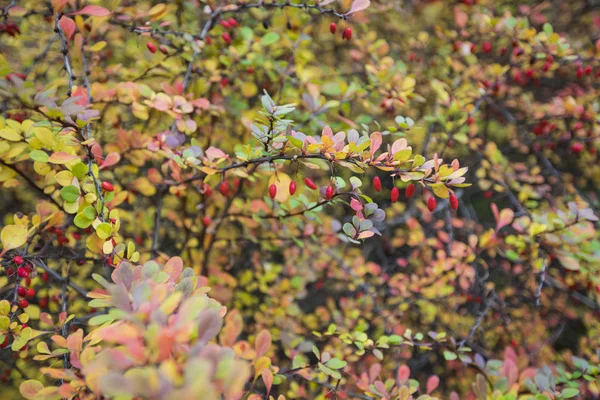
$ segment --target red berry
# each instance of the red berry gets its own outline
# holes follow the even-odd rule
[[[19,267],[17,270],[18,277],[25,278],[29,277],[29,272],[23,267]]]
[[[450,194],[449,199],[449,203],[451,208],[455,210],[459,209],[458,208],[458,203],[459,205],[458,199],[454,194]]]
[[[79,240],[81,239],[81,235],[77,232],[74,232],[72,235],[75,240]]]
[[[342,38],[348,40],[348,41],[351,40],[352,36],[352,29],[349,27],[347,27],[344,31],[342,35]]]
[[[249,74],[253,74],[254,70],[255,69],[251,66],[249,67],[248,67],[247,71]]]
[[[45,297],[39,300],[39,304],[41,308],[45,308],[49,305],[48,304],[49,301],[47,297]]]
[[[466,122],[467,122],[467,125],[471,125],[473,124],[475,120],[474,121],[474,117],[470,116],[469,116]]]
[[[297,187],[295,181],[291,181],[289,185],[289,193],[290,195],[294,195],[296,191]]]
[[[334,192],[334,188],[331,185],[326,188],[325,195],[326,200],[330,200],[333,196]]]
[[[109,192],[113,192],[114,190],[114,186],[109,182],[105,182],[107,181],[103,182],[102,182],[101,186],[104,191]]]
[[[413,195],[415,191],[415,185],[412,183],[410,183],[407,187],[405,191],[405,194],[408,199],[410,199]]]
[[[304,183],[305,181],[306,186],[313,190],[315,190],[317,187],[315,183],[309,178],[305,178]]]
[[[220,23],[220,25],[224,27],[225,29],[229,29],[230,27],[230,23],[226,20],[221,20]]]
[[[222,37],[225,42],[229,45],[231,42],[231,36],[226,32],[222,34]]]
[[[236,27],[238,26],[238,22],[233,18],[229,18],[227,21],[230,27]]]
[[[207,183],[203,183],[202,188],[202,192],[206,198],[207,197],[210,196],[211,192],[211,188],[210,187]]]
[[[161,45],[160,44],[159,49],[161,52],[161,53],[166,54],[168,53],[168,49],[165,45]]]
[[[77,259],[77,264],[80,266],[84,265],[86,261],[85,259],[79,259],[78,261]]]
[[[437,202],[434,196],[432,196],[428,199],[427,203],[427,207],[431,213],[432,212],[435,210],[435,209],[437,205]]]
[[[19,307],[21,307],[23,309],[27,308],[29,304],[29,302],[25,299],[21,299],[18,303]]]
[[[22,257],[17,255],[13,258],[13,262],[18,265],[19,265],[23,264],[24,260]]]
[[[544,72],[548,72],[552,64],[549,61],[544,64],[543,69]]]
[[[28,288],[30,289],[27,289],[26,293],[26,297],[32,298],[34,297],[36,293],[34,289],[32,288]]]
[[[150,52],[154,54],[154,52],[155,54],[157,49],[155,45],[155,44],[151,42],[147,42],[147,47]]]
[[[484,197],[485,199],[489,199],[493,196],[493,192],[489,190],[484,192]]]
[[[391,191],[390,198],[392,203],[394,203],[398,200],[399,196],[399,190],[397,187],[393,187]]]
[[[229,186],[227,182],[226,181],[222,181],[219,187],[219,189],[220,193],[224,196],[228,196],[229,194]]]
[[[203,218],[202,222],[204,226],[204,227],[208,227],[211,223],[211,219],[210,216],[206,215]]]
[[[330,30],[331,34],[335,34],[337,30],[337,24],[334,22],[333,21],[330,25]]]
[[[581,66],[577,68],[576,73],[577,78],[581,78],[584,74],[584,70]]]
[[[19,286],[17,290],[18,295],[22,297],[25,297],[27,293],[27,289],[25,287],[21,286]]]
[[[482,44],[482,51],[485,53],[490,53],[492,49],[492,44],[488,41],[487,41]]]
[[[580,153],[584,150],[584,146],[583,143],[579,142],[575,143],[573,143],[570,148],[571,152],[575,154],[579,154]]]
[[[47,282],[49,281],[49,274],[47,272],[43,272],[41,275],[41,277],[42,281]]]
[[[375,176],[372,183],[374,188],[377,192],[380,192],[382,187],[381,181],[379,177],[377,176]]]
[[[271,184],[269,187],[269,195],[271,199],[274,199],[277,193],[277,186],[275,184]]]

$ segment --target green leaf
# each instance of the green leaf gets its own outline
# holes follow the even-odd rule
[[[324,364],[329,368],[336,370],[344,368],[347,364],[347,362],[343,360],[341,360],[337,358],[333,358],[331,359]]]
[[[110,237],[112,233],[112,228],[110,224],[108,223],[100,223],[96,228],[96,232],[98,236],[102,239],[106,239]]]
[[[69,185],[62,188],[60,192],[62,198],[66,201],[71,203],[76,201],[80,197],[80,193],[79,188],[73,185]]]
[[[35,161],[46,163],[48,162],[49,157],[47,153],[41,150],[33,150],[30,154],[30,158]]]
[[[79,228],[84,229],[88,228],[92,223],[94,219],[89,219],[84,213],[80,213],[75,216],[74,220],[74,224]]]
[[[445,359],[449,361],[455,360],[457,359],[457,355],[451,351],[445,350],[443,353]]]
[[[579,390],[575,388],[567,388],[561,392],[561,396],[562,396],[566,399],[574,397],[578,395],[579,394]]]
[[[274,44],[278,42],[280,38],[279,34],[275,32],[269,32],[262,38],[260,43],[264,46],[268,46]]]
[[[97,214],[96,213],[95,209],[91,206],[86,206],[82,212],[82,213],[85,217],[91,220],[93,220],[95,219]]]

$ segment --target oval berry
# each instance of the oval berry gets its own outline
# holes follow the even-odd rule
[[[151,42],[147,42],[147,47],[150,52],[154,54],[154,52],[155,54],[157,49],[155,45],[155,44]]]
[[[34,289],[32,288],[30,288],[26,290],[26,297],[32,298],[34,297],[36,293]]]
[[[13,258],[13,262],[18,265],[20,265],[24,263],[24,259],[20,256],[19,257],[18,255]]]
[[[325,197],[328,201],[329,200],[333,197],[334,191],[333,187],[331,185],[327,187],[325,193]]]
[[[379,177],[377,176],[375,176],[372,183],[374,188],[377,192],[380,192],[382,187],[381,181]]]
[[[315,190],[317,187],[315,183],[309,178],[305,178],[304,183],[305,181],[306,186],[313,190]]]
[[[348,40],[348,41],[351,40],[352,36],[352,29],[349,27],[345,29],[342,35],[342,38]]]
[[[289,193],[290,195],[294,195],[297,189],[297,185],[296,185],[295,181],[291,181],[289,185]]]
[[[228,196],[229,194],[229,186],[227,182],[226,181],[222,181],[219,187],[219,189],[220,193],[224,196]]]
[[[334,22],[333,21],[330,25],[330,30],[331,34],[335,34],[337,30],[337,24]]]
[[[415,185],[412,183],[410,183],[407,187],[405,191],[405,194],[408,199],[409,199],[414,195],[415,189]]]
[[[29,302],[25,299],[21,299],[18,303],[19,307],[21,307],[23,309],[27,308],[29,304]]]
[[[450,194],[449,201],[450,207],[455,210],[459,209],[458,208],[458,203],[459,205],[458,199],[454,194]]]
[[[397,187],[393,187],[390,194],[390,199],[392,203],[394,203],[398,200],[400,193],[399,194],[399,190]]]
[[[17,270],[18,277],[25,278],[29,277],[29,273],[26,268],[23,267],[19,267]]]
[[[202,222],[205,227],[207,227],[211,224],[211,220],[210,216],[206,215],[203,218]]]
[[[25,297],[27,293],[27,289],[25,287],[21,286],[19,286],[17,290],[18,295],[22,297]]]
[[[275,184],[271,184],[269,187],[269,195],[271,199],[274,199],[277,194],[277,186]]]
[[[427,207],[431,213],[432,212],[435,210],[435,209],[437,205],[437,202],[434,196],[432,196],[428,199],[427,203]]]
[[[102,182],[101,186],[104,191],[109,192],[113,192],[114,190],[114,186],[109,182],[105,182],[107,181],[103,182]]]

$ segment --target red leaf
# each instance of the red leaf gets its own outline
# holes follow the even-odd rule
[[[85,6],[82,10],[69,14],[72,15],[79,15],[100,16],[107,16],[111,14],[111,12],[107,9],[106,8],[94,5],[87,5],[89,6]]]
[[[117,152],[112,152],[107,155],[102,164],[101,169],[109,168],[110,167],[116,164],[120,161],[120,156]]]
[[[351,9],[345,14],[348,15],[361,11],[369,7],[370,3],[370,0],[354,0],[352,4]]]
[[[76,29],[76,25],[74,21],[71,19],[67,17],[63,16],[59,21],[59,24],[65,35],[67,39],[67,41],[71,39]]]
[[[435,376],[432,376],[428,379],[426,387],[426,392],[428,395],[435,390],[438,386],[440,381],[439,377],[434,375]]]

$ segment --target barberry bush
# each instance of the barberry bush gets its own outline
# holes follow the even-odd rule
[[[600,12],[595,1],[429,0],[179,0],[170,2],[114,0],[0,0],[0,263],[0,378],[3,398],[53,399],[540,399],[597,398],[600,394],[600,190]]]

